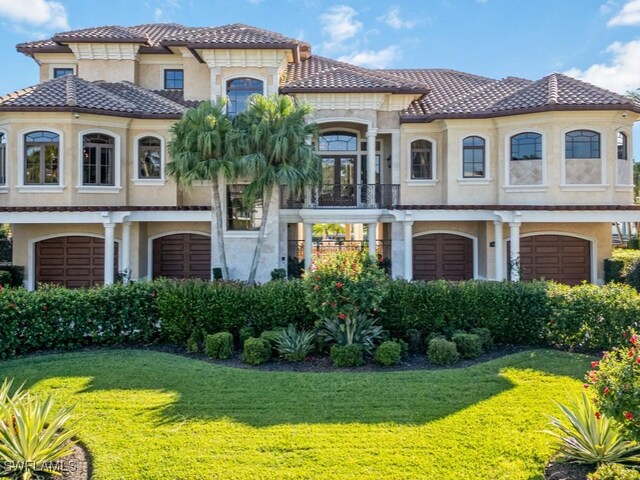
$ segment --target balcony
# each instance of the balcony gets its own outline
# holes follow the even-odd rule
[[[321,208],[334,209],[389,209],[399,204],[399,185],[383,184],[327,184],[308,188],[302,193],[293,193],[285,187],[281,187],[281,196],[280,209],[317,209]]]

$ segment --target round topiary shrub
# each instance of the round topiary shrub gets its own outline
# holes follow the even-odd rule
[[[402,348],[399,342],[393,341],[385,341],[379,345],[374,354],[374,361],[379,364],[385,366],[389,366],[396,365],[400,362],[402,354]]]
[[[211,335],[207,335],[205,339],[205,352],[210,358],[217,359],[227,359],[231,357],[233,353],[233,335],[228,332],[221,332]]]
[[[482,355],[483,351],[481,338],[477,334],[461,333],[457,333],[452,336],[452,340],[461,358],[466,359],[471,359],[476,358]]]
[[[252,365],[259,365],[266,362],[271,358],[272,352],[272,348],[269,342],[263,338],[250,338],[244,341],[244,349],[242,357],[243,362]]]
[[[334,366],[339,367],[355,367],[364,364],[364,347],[360,344],[353,344],[341,346],[341,345],[334,344],[331,348],[330,355]]]
[[[494,347],[494,343],[492,335],[489,329],[480,327],[478,328],[474,328],[470,330],[470,333],[478,335],[480,338],[482,343],[482,347],[485,352],[491,351]]]
[[[456,348],[456,344],[443,338],[434,338],[429,342],[428,347],[427,354],[430,362],[435,365],[449,365],[455,363],[459,360],[459,355]]]

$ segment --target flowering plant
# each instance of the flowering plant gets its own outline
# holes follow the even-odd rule
[[[625,335],[627,344],[605,353],[600,361],[592,363],[592,369],[587,375],[586,387],[595,389],[596,405],[600,411],[620,422],[625,430],[636,439],[640,441],[640,335],[632,330]]]

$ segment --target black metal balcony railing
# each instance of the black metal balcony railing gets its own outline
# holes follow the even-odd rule
[[[324,208],[337,208],[372,209],[391,208],[399,203],[399,185],[383,184],[326,184],[321,186],[309,187],[303,192],[297,193],[292,192],[285,187],[281,188],[281,209]]]

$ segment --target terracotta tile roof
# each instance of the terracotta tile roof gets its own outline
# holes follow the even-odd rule
[[[379,91],[397,93],[405,93],[424,94],[430,91],[428,86],[418,81],[408,80],[384,71],[367,69],[342,62],[314,55],[308,59],[297,63],[290,63],[285,80],[280,89],[284,93],[318,92],[372,92]]]
[[[180,118],[186,107],[182,104],[162,95],[127,82],[110,83],[106,82],[90,82],[73,75],[68,75],[0,97],[0,111],[62,111],[89,112],[110,115],[126,116],[144,118]]]
[[[242,24],[231,24],[217,27],[204,27],[184,28],[169,35],[165,36],[161,43],[164,45],[206,45],[210,44],[219,45],[277,45],[290,46],[299,43],[298,40],[273,32]]]
[[[153,90],[154,93],[160,95],[184,106],[188,108],[194,108],[198,106],[201,102],[200,100],[184,100],[183,90]]]
[[[117,43],[147,43],[147,39],[131,29],[124,27],[111,25],[109,26],[102,26],[64,32],[54,34],[51,40],[57,43],[93,42],[102,43],[100,42]]]

